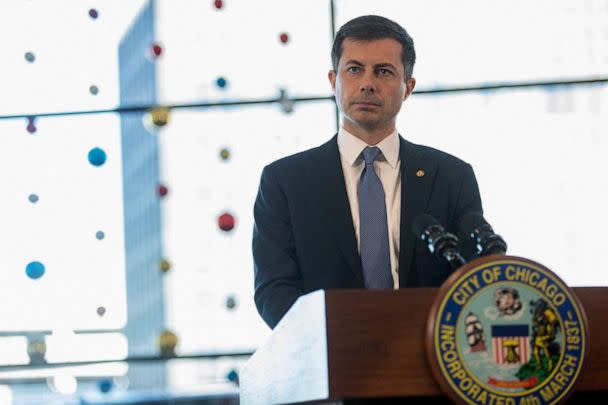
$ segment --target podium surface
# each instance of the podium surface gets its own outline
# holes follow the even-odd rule
[[[425,337],[427,317],[439,289],[433,288],[411,288],[399,290],[320,290],[300,297],[274,330],[270,338],[250,359],[240,372],[241,389],[240,398],[243,405],[257,404],[318,403],[357,399],[418,397],[436,397],[442,395],[438,385],[434,380],[425,356]],[[608,287],[579,287],[573,289],[585,309],[589,323],[590,347],[585,369],[576,389],[580,391],[608,391]]]

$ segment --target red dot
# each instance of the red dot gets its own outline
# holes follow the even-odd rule
[[[162,184],[158,186],[158,195],[161,197],[163,197],[167,195],[168,193],[168,189],[164,184],[163,186]]]
[[[214,3],[214,7],[215,5],[216,9],[222,9],[223,5],[223,1],[221,0],[215,0]]]
[[[151,48],[151,52],[154,58],[155,57],[159,57],[162,53],[163,49],[162,48],[159,44],[154,44]]]
[[[280,41],[284,44],[285,44],[289,41],[289,37],[287,33],[281,33],[280,36]]]
[[[231,231],[235,226],[235,218],[231,215],[227,213],[223,213],[218,219],[218,224],[219,228],[223,231]]]
[[[27,130],[30,134],[35,133],[37,130],[35,123],[35,117],[28,117],[28,124],[26,128]]]

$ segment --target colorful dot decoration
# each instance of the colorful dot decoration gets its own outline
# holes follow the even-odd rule
[[[170,118],[170,109],[166,107],[157,107],[149,110],[148,116],[154,126],[161,127],[166,126]]]
[[[89,92],[93,95],[97,95],[99,92],[99,88],[95,85],[91,85],[89,88]]]
[[[113,383],[111,380],[107,379],[102,379],[104,380],[99,381],[98,386],[101,393],[105,394],[111,391],[113,387]]]
[[[234,296],[230,296],[226,299],[226,303],[225,304],[227,309],[229,310],[233,310],[235,309],[237,305],[237,301],[235,297]]]
[[[29,51],[24,54],[24,56],[25,60],[29,63],[33,63],[34,62],[36,58],[34,53]]]
[[[162,46],[156,43],[157,44],[153,44],[150,49],[150,55],[153,57],[151,58],[156,58],[160,57],[163,51],[163,50]]]
[[[175,349],[178,343],[178,337],[172,331],[166,330],[162,332],[159,338],[159,345],[161,356],[166,357],[171,357],[175,356]]]
[[[46,351],[46,345],[44,341],[42,340],[34,340],[30,342],[29,342],[27,346],[27,351],[30,358],[40,357],[45,355]]]
[[[31,279],[38,279],[42,277],[44,275],[45,271],[45,267],[42,263],[37,261],[34,261],[29,263],[26,267],[26,275]]]
[[[170,262],[168,260],[164,259],[162,259],[160,263],[160,270],[164,273],[166,273],[170,271],[172,267]]]
[[[280,96],[278,101],[282,111],[287,114],[292,113],[294,109],[294,104],[295,104],[293,100],[289,98],[287,91],[288,90],[282,89],[280,89]]]
[[[96,148],[91,149],[88,154],[88,159],[90,163],[94,166],[98,167],[103,165],[106,161],[107,160],[107,156],[104,150],[98,147],[94,147]]]
[[[281,99],[279,102],[281,109],[285,114],[289,114],[293,112],[294,110],[294,101],[289,99]]]
[[[106,308],[102,306],[99,306],[96,310],[97,314],[101,317],[106,313]]]
[[[28,123],[26,129],[29,132],[27,133],[34,134],[37,130],[37,128],[35,124],[35,117],[28,117]]]
[[[162,184],[160,184],[157,189],[158,196],[162,198],[163,197],[167,196],[167,195],[169,192],[168,187]]]
[[[101,231],[97,231],[95,235],[96,239],[101,240],[103,240],[105,238],[105,234],[104,232],[100,230]]]
[[[224,89],[226,88],[228,84],[226,79],[224,77],[220,77],[216,79],[216,84],[220,89]]]
[[[227,374],[226,378],[229,379],[227,380],[238,385],[239,383],[239,376],[237,371],[233,369]]]
[[[96,19],[99,17],[99,13],[95,8],[94,10],[93,8],[88,11],[88,14],[90,18],[95,20]]]
[[[222,9],[224,5],[222,0],[215,0],[214,2],[214,6],[216,9],[220,10]]]
[[[219,156],[220,154],[220,159],[223,161],[227,161],[230,159],[231,155],[230,150],[227,148],[222,148],[220,151]]]
[[[282,44],[287,44],[289,41],[289,35],[286,33],[284,32],[279,35],[279,39]]]
[[[236,223],[234,216],[228,213],[224,213],[218,217],[218,226],[221,230],[225,232],[229,232],[233,230],[235,226],[235,221]]]
[[[31,194],[28,196],[28,200],[33,204],[36,204],[39,200],[39,196],[36,194]]]

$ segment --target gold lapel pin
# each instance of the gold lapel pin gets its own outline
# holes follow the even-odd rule
[[[425,176],[425,171],[423,170],[419,170],[416,172],[416,176],[418,177],[422,177]]]

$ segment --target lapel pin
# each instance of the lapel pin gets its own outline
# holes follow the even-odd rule
[[[421,177],[425,176],[425,171],[423,170],[419,170],[416,172],[416,176],[420,178]]]

